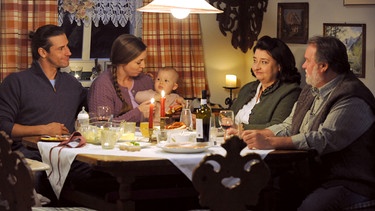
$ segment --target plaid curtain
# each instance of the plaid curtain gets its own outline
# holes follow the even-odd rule
[[[170,66],[174,67],[178,71],[180,76],[178,92],[182,97],[187,98],[201,97],[201,91],[208,88],[206,77],[202,43],[200,26],[199,15],[195,14],[191,14],[186,18],[181,20],[174,18],[171,14],[155,13],[143,13],[143,25],[142,38],[147,46],[147,53],[146,70],[154,75],[160,67]],[[152,1],[150,0],[144,0],[145,5]]]
[[[1,13],[0,24],[0,80],[2,81],[5,77],[11,73],[23,70],[29,67],[32,61],[30,44],[28,35],[30,31],[34,31],[39,27],[46,24],[57,24],[57,0],[35,0],[31,1],[27,0],[1,0],[0,15]]]

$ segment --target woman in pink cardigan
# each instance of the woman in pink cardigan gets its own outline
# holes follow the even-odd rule
[[[129,34],[122,34],[113,43],[110,58],[112,65],[112,67],[99,75],[91,85],[88,98],[90,114],[96,114],[98,106],[108,106],[113,114],[113,120],[139,122],[148,117],[149,113],[149,108],[150,100],[139,104],[135,101],[135,94],[140,91],[151,89],[153,89],[153,79],[142,71],[145,66],[146,50],[147,46],[141,41],[141,39]]]

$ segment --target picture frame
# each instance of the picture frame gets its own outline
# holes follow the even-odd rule
[[[283,41],[287,43],[295,43],[306,44],[308,39],[309,13],[309,3],[278,3],[277,27],[277,37]]]
[[[345,45],[347,49],[348,57],[352,72],[359,78],[365,78],[366,53],[366,24],[359,24],[337,23],[323,23],[323,36],[332,36],[337,38],[342,41]]]
[[[375,5],[375,0],[343,0],[343,2],[344,6],[351,5]]]

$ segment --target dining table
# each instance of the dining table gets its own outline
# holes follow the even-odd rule
[[[39,150],[42,155],[43,161],[52,166],[52,169],[59,169],[55,165],[60,165],[48,159],[47,152],[55,151],[56,155],[63,156],[62,159],[69,163],[63,171],[67,174],[69,170],[69,165],[74,161],[82,162],[90,165],[94,170],[107,173],[116,178],[119,185],[117,192],[118,196],[116,203],[102,202],[104,203],[94,202],[89,198],[85,198],[86,195],[81,194],[73,190],[64,196],[70,195],[73,198],[80,200],[76,202],[84,206],[100,210],[137,210],[136,204],[136,200],[166,198],[189,197],[193,196],[198,197],[198,193],[194,189],[192,185],[189,187],[179,187],[162,189],[142,190],[135,190],[133,184],[141,177],[153,177],[166,175],[173,176],[178,176],[185,175],[190,181],[195,168],[204,157],[209,154],[221,154],[225,156],[226,150],[220,146],[212,146],[203,151],[196,153],[179,153],[166,151],[156,145],[152,144],[148,145],[137,152],[130,152],[121,150],[117,147],[112,150],[101,149],[100,145],[88,144],[81,148],[65,148],[61,150],[53,149],[60,142],[51,142],[41,141],[41,136],[30,136],[22,138],[22,143],[27,147]],[[246,148],[240,153],[259,153],[269,167],[273,176],[282,174],[301,166],[305,169],[311,158],[309,151],[297,150],[251,150]],[[59,196],[63,183],[56,193],[55,189],[56,196]],[[50,179],[51,184],[53,187],[55,183]]]

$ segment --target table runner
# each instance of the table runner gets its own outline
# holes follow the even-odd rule
[[[51,148],[58,145],[58,142],[38,142],[38,148],[42,156],[42,161],[52,166],[52,168],[46,171],[48,176],[51,172],[49,179],[52,187],[58,199],[59,198],[63,185],[70,169],[72,163],[78,154],[89,154],[104,155],[123,156],[146,157],[164,158],[169,160],[182,172],[191,180],[193,171],[206,154],[220,154],[225,156],[226,152],[225,149],[220,146],[214,146],[201,153],[185,154],[169,153],[156,146],[152,146],[144,148],[140,151],[135,152],[121,151],[116,145],[115,149],[107,150],[102,149],[100,145],[96,145],[88,144],[81,148],[63,148],[59,153],[60,147],[57,147],[52,150],[51,157],[51,161],[49,155]],[[250,150],[246,147],[241,151],[241,155],[245,155],[252,152],[257,153],[264,159],[267,154],[274,150]],[[60,156],[60,168],[58,168],[58,156]]]

